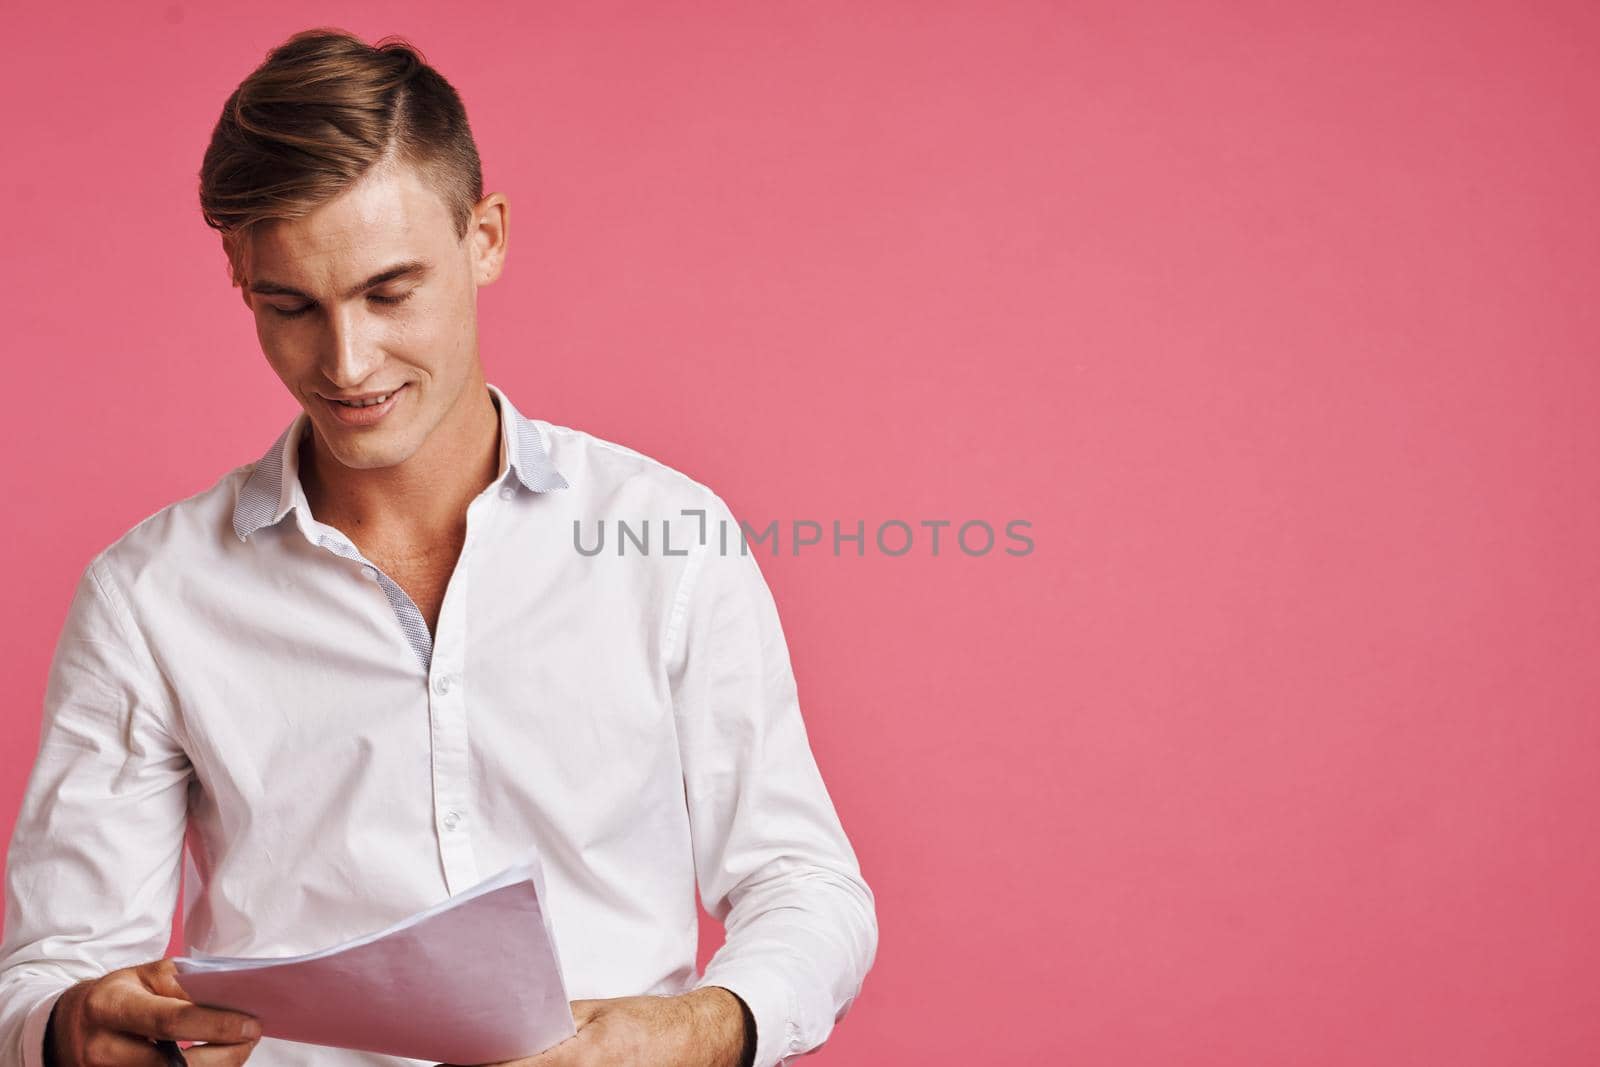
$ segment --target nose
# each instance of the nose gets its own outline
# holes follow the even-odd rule
[[[341,390],[351,390],[367,380],[384,359],[370,322],[359,312],[340,308],[330,319],[329,331],[324,340],[324,350],[320,361],[323,374],[334,387]]]

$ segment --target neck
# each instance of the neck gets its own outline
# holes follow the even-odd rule
[[[499,472],[500,417],[495,400],[484,384],[469,385],[457,403],[408,460],[390,467],[357,470],[338,462],[310,424],[302,437],[299,454],[301,483],[313,516],[358,541],[397,541],[417,546],[457,536],[464,527],[466,506],[489,485]]]

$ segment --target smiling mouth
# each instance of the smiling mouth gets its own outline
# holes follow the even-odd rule
[[[327,410],[338,423],[348,427],[366,428],[380,425],[396,406],[410,384],[407,382],[388,392],[364,400],[348,401],[319,395],[327,406]]]
[[[355,401],[348,401],[335,398],[324,398],[347,407],[359,408],[375,406],[384,402],[391,396],[403,389],[404,385],[365,400]]]

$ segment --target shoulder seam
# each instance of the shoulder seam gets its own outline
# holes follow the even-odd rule
[[[562,431],[569,435],[580,436],[597,447],[644,462],[683,480],[703,492],[715,496],[714,492],[704,483],[656,458],[620,444],[603,439],[585,431],[543,420],[533,420],[553,431]]]
[[[676,652],[676,644],[694,587],[711,551],[709,532],[712,518],[722,522],[722,511],[731,516],[731,511],[718,495],[709,491],[711,499],[703,517],[707,534],[699,549],[686,563],[677,580],[663,642],[662,662],[667,664]]]
[[[101,556],[109,552],[145,525],[183,504],[221,488],[225,483],[246,469],[254,467],[258,461],[251,461],[234,468],[220,475],[212,484],[178,499],[171,501],[150,513],[127,528],[108,545],[101,550]],[[237,500],[237,490],[233,496]]]
[[[163,728],[187,751],[189,746],[177,714],[170,701],[159,695],[161,689],[159,671],[148,644],[111,569],[107,549],[96,555],[87,568],[90,579],[110,607],[130,653],[140,665],[143,678],[139,687],[150,706],[160,711]]]
[[[704,511],[703,529],[709,531],[718,512],[732,514],[725,501],[706,484],[656,458],[621,444],[604,439],[586,431],[540,419],[531,419],[549,433],[583,438],[586,443],[618,455],[642,462],[679,480],[693,491]],[[710,533],[707,538],[690,556],[676,580],[661,643],[661,656],[663,664],[670,661],[676,650],[688,604],[699,574],[704,568],[704,561],[710,551]]]

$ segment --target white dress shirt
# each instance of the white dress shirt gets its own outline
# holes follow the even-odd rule
[[[740,995],[757,1023],[756,1067],[768,1067],[821,1045],[857,995],[877,950],[876,908],[809,748],[784,637],[769,589],[726,504],[713,491],[653,459],[588,434],[521,415],[499,387],[488,385],[500,417],[500,476],[468,506],[465,543],[432,634],[409,596],[336,529],[313,518],[297,473],[297,445],[309,419],[300,412],[263,458],[145,519],[94,558],[81,576],[50,666],[39,749],[7,855],[4,941],[0,943],[0,1064],[40,1067],[45,1024],[58,993],[78,980],[163,957],[182,883],[188,947],[221,955],[296,956],[376,930],[474,885],[536,846],[542,857],[557,953],[573,999],[678,993],[715,983]],[[396,1067],[424,1062],[265,1038],[250,1056],[255,1067]],[[703,976],[697,973],[697,889],[728,935]]]

